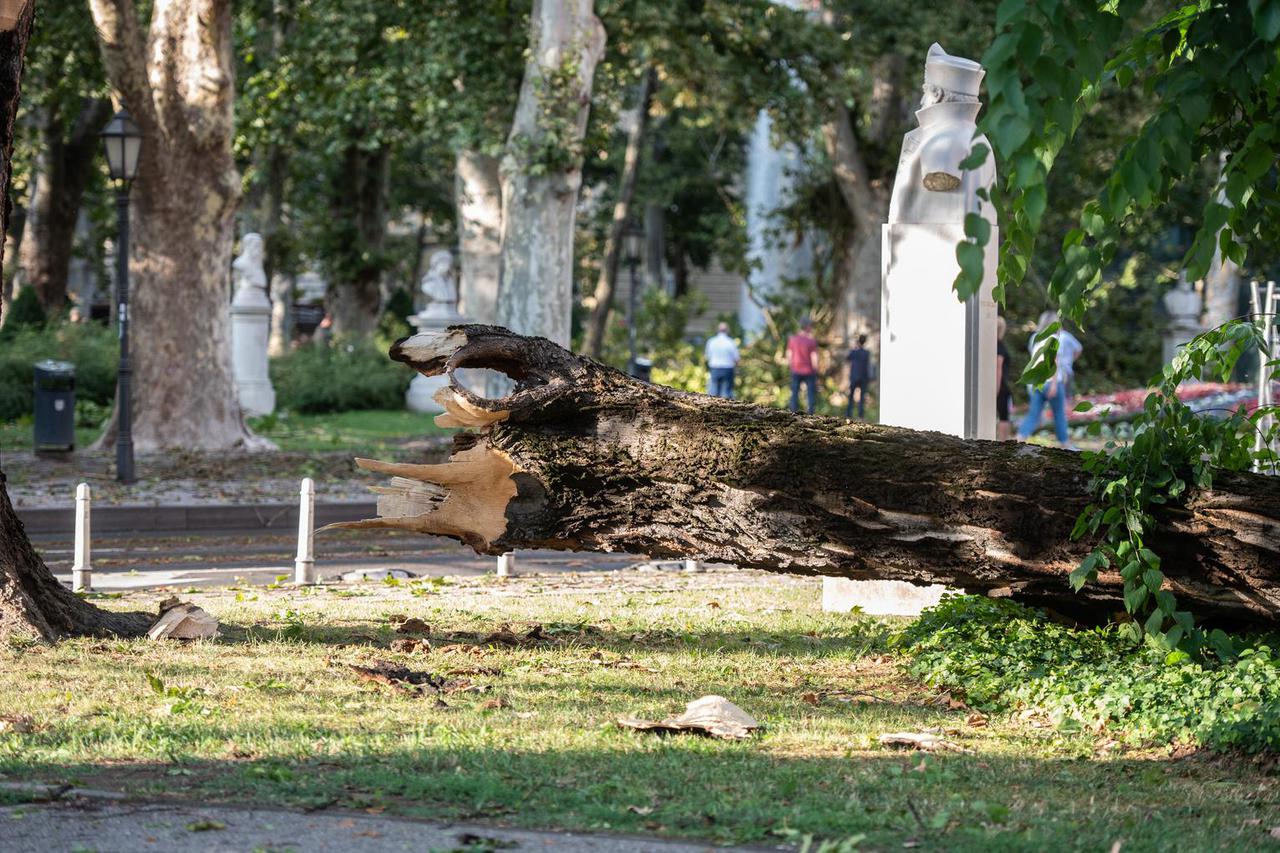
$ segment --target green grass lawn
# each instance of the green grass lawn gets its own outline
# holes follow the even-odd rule
[[[449,431],[435,426],[432,415],[417,414],[406,410],[366,410],[323,414],[303,415],[287,412],[249,419],[250,426],[259,434],[272,439],[282,450],[300,452],[333,451],[371,453],[400,447],[409,442],[446,435]],[[0,422],[0,450],[31,450],[33,437],[33,426],[29,417],[14,421]],[[76,446],[78,450],[86,449],[101,433],[101,428],[76,428]]]
[[[271,439],[284,451],[357,451],[369,453],[399,447],[408,442],[446,435],[453,431],[434,426],[434,415],[419,414],[405,410],[367,410],[321,414],[303,415],[285,412],[249,420],[255,432]]]
[[[360,585],[306,590],[246,588],[186,593],[224,622],[223,638],[190,644],[82,639],[56,645],[0,649],[0,719],[32,718],[0,730],[0,775],[6,781],[64,782],[152,795],[299,806],[357,808],[404,815],[705,838],[712,841],[776,843],[808,834],[833,841],[862,835],[863,849],[1010,850],[1150,850],[1259,849],[1280,820],[1280,801],[1268,763],[1157,750],[1126,750],[1098,733],[1057,731],[1033,713],[988,719],[908,678],[886,644],[892,625],[867,618],[823,614],[816,581],[742,573],[683,576],[629,574]],[[615,726],[621,715],[662,719],[705,693],[724,695],[765,724],[764,732],[742,743],[640,733]],[[444,692],[421,695],[359,679],[350,666],[386,661],[451,680]],[[921,754],[880,747],[879,733],[938,729],[963,751]],[[428,622],[430,649],[398,650],[394,625],[405,616]],[[505,624],[543,626],[541,639],[511,647],[485,638]],[[106,607],[153,607],[158,594],[133,594]]]

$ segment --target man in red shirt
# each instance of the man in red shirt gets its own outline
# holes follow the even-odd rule
[[[808,413],[813,414],[815,410],[817,391],[816,381],[818,368],[817,343],[812,334],[812,321],[806,318],[801,323],[800,331],[790,336],[787,343],[786,350],[789,360],[791,376],[791,392],[788,408],[794,412],[799,410],[799,388],[802,383],[806,386],[808,397]]]

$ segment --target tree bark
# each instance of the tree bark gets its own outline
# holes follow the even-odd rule
[[[503,219],[498,322],[523,333],[542,335],[567,347],[570,338],[573,297],[573,238],[583,156],[581,148],[587,121],[595,68],[604,51],[605,30],[592,11],[593,0],[533,0],[530,52],[501,169]]]
[[[145,632],[153,620],[147,613],[114,613],[103,611],[84,601],[59,584],[33,549],[7,495],[5,475],[0,471],[0,638],[35,638],[51,641],[67,635],[80,634],[137,636]],[[0,199],[8,199],[14,123],[19,101],[22,67],[34,16],[35,2],[30,0],[21,14],[14,29],[0,32]],[[0,201],[0,235],[8,229],[9,205]],[[3,261],[3,247],[0,243],[0,265]]]
[[[134,374],[133,393],[133,441],[140,454],[170,448],[220,450],[261,446],[244,423],[231,368],[229,336],[229,275],[235,211],[240,189],[232,152],[234,90],[230,0],[155,0],[145,40],[133,0],[90,0],[108,79],[144,134],[139,172],[132,189],[130,276]],[[98,445],[110,444],[114,437],[114,419]]]
[[[346,167],[336,174],[332,188],[331,207],[336,222],[350,220],[351,239],[344,241],[344,255],[339,280],[330,293],[330,308],[334,333],[360,337],[370,337],[377,325],[382,301],[381,284],[385,261],[383,257],[390,185],[390,148],[386,144],[370,151],[353,144],[346,151]]]
[[[1070,530],[1090,498],[1088,479],[1075,453],[1014,443],[963,440],[945,435],[807,416],[650,385],[573,354],[543,339],[521,337],[501,328],[469,325],[404,340],[390,354],[428,376],[446,374],[451,383],[436,396],[446,409],[440,425],[481,427],[481,433],[457,435],[452,460],[440,466],[357,461],[363,467],[395,477],[379,498],[379,518],[345,526],[395,528],[454,537],[487,555],[523,548],[627,552],[666,558],[686,557],[772,571],[949,585],[1097,620],[1123,610],[1120,576],[1107,573],[1075,595],[1066,576],[1090,550],[1090,542],[1070,540]],[[1161,510],[1149,545],[1162,556],[1167,587],[1202,619],[1231,624],[1280,622],[1280,478],[1221,472],[1214,488]],[[498,399],[477,398],[453,379],[456,368],[500,369],[517,382],[512,395]]]
[[[618,193],[604,247],[604,256],[595,289],[584,344],[584,351],[593,358],[599,359],[602,353],[607,326],[615,296],[624,230],[630,217],[641,154],[645,144],[651,101],[656,80],[656,72],[651,66],[643,73],[638,94],[635,120],[628,132],[623,165],[619,179]]]
[[[466,318],[479,323],[496,322],[501,263],[502,193],[498,159],[470,150],[461,150],[456,155],[455,192],[460,248],[460,311]]]
[[[69,132],[64,119],[53,106],[46,107],[41,130],[42,140],[29,212],[29,232],[22,245],[21,262],[26,282],[33,286],[42,306],[51,317],[61,312],[67,302],[67,283],[74,237],[84,193],[92,173],[100,143],[97,134],[110,116],[110,102],[99,98],[85,98]],[[82,309],[87,316],[87,305]]]

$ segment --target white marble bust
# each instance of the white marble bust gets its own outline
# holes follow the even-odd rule
[[[995,180],[994,154],[989,153],[985,162],[975,170],[961,170],[960,163],[968,156],[975,142],[991,146],[985,136],[976,136],[976,117],[981,105],[978,97],[984,72],[980,64],[972,60],[950,55],[936,42],[927,53],[921,106],[916,115],[919,126],[904,136],[889,212],[889,223],[962,223],[967,213],[978,212],[995,225],[995,212],[990,202],[979,198],[976,191],[990,188]]]
[[[1198,326],[1202,305],[1202,297],[1194,289],[1191,283],[1182,275],[1173,289],[1164,295],[1163,301],[1172,323],[1177,326]]]
[[[429,301],[419,316],[426,318],[455,318],[458,299],[456,285],[453,275],[453,256],[448,250],[438,250],[431,255],[427,272],[421,280],[421,291]]]
[[[241,254],[235,258],[232,265],[236,287],[233,301],[238,304],[268,304],[267,282],[264,266],[264,247],[263,238],[258,233],[247,233],[242,239]]]

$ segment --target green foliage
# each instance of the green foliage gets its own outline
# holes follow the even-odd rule
[[[391,294],[380,318],[375,336],[376,343],[379,348],[385,350],[395,341],[413,333],[408,319],[414,312],[413,296],[408,288],[398,287]]]
[[[1203,277],[1218,246],[1228,258],[1242,264],[1247,249],[1273,245],[1280,236],[1280,222],[1271,212],[1280,200],[1273,165],[1280,150],[1280,125],[1274,121],[1280,97],[1280,53],[1272,25],[1277,0],[1237,0],[1188,3],[1145,27],[1141,0],[1100,4],[1087,0],[1004,0],[997,15],[998,35],[983,58],[990,101],[981,125],[994,145],[1003,176],[992,197],[1001,209],[1002,241],[999,271],[1001,292],[1023,281],[1048,204],[1047,178],[1061,152],[1075,137],[1102,93],[1137,86],[1150,109],[1142,125],[1124,139],[1098,194],[1082,207],[1077,226],[1067,233],[1047,291],[1067,315],[1078,322],[1104,271],[1116,258],[1127,221],[1166,205],[1199,165],[1225,155],[1217,192],[1207,199],[1195,224],[1195,236],[1183,259],[1190,279]],[[974,292],[980,270],[964,269],[955,283],[960,294]],[[982,235],[967,225],[966,234],[979,245]]]
[[[9,341],[20,331],[26,329],[38,330],[43,328],[48,320],[46,314],[33,287],[25,287],[19,292],[10,305],[5,318],[4,326],[0,328],[0,341]]]
[[[330,345],[310,344],[271,361],[270,372],[280,408],[302,413],[318,413],[368,409],[398,409],[403,407],[404,394],[412,377],[412,372],[389,360],[384,353],[369,342],[348,341],[339,338]]]
[[[76,366],[77,398],[77,421],[81,419],[81,404],[86,403],[98,406],[98,413],[108,408],[114,399],[118,350],[118,339],[113,329],[96,324],[59,323],[42,328],[23,328],[3,337],[0,347],[0,420],[11,420],[30,415],[33,410],[33,365],[40,360],[53,359],[71,362]],[[86,419],[92,416],[91,410],[84,409]]]
[[[1182,382],[1200,379],[1228,380],[1241,354],[1255,352],[1264,343],[1260,326],[1251,322],[1235,321],[1198,336],[1180,350],[1145,401],[1142,413],[1133,422],[1133,439],[1122,447],[1109,440],[1102,451],[1085,453],[1085,467],[1093,476],[1092,487],[1096,500],[1079,516],[1072,537],[1101,534],[1102,541],[1071,574],[1070,581],[1076,591],[1095,578],[1100,569],[1115,568],[1123,578],[1125,607],[1135,620],[1120,627],[1126,635],[1136,639],[1145,633],[1167,650],[1182,646],[1196,653],[1207,640],[1195,627],[1192,614],[1177,609],[1175,597],[1165,587],[1160,557],[1146,545],[1145,537],[1154,527],[1152,508],[1184,498],[1190,490],[1211,488],[1216,470],[1246,471],[1255,461],[1253,447],[1261,419],[1271,410],[1260,409],[1251,414],[1239,410],[1218,417],[1198,416],[1175,393]],[[1265,451],[1266,460],[1274,461],[1271,452]]]
[[[1135,643],[1115,626],[1086,630],[1064,627],[1039,613],[1006,600],[947,595],[896,638],[895,644],[910,657],[908,672],[927,683],[953,690],[979,709],[996,712],[1028,709],[1046,714],[1063,732],[1102,731],[1131,744],[1183,743],[1250,752],[1280,750],[1280,659],[1269,642],[1235,640],[1239,653],[1199,661],[1184,653]]]

